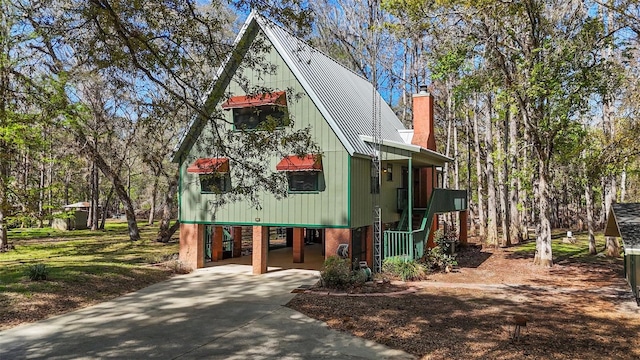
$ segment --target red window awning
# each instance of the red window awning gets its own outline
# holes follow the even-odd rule
[[[286,91],[279,91],[277,92],[267,93],[254,95],[250,96],[234,96],[232,97],[222,104],[222,109],[228,110],[229,109],[253,107],[272,105],[285,106],[287,105],[286,100]]]
[[[225,173],[229,172],[229,158],[199,158],[192,164],[186,169],[188,173],[204,174],[219,173]]]
[[[322,171],[322,167],[321,156],[317,154],[310,154],[312,155],[307,155],[301,158],[296,155],[290,155],[286,156],[277,164],[276,169],[279,171]]]

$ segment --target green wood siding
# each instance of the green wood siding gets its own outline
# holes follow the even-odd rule
[[[371,159],[352,157],[351,176],[351,228],[371,225],[373,221],[373,200],[371,192],[370,176],[371,174]],[[382,169],[386,169],[387,163],[391,163],[393,168],[393,177],[391,181],[387,181],[385,172],[381,174],[381,188],[379,200],[382,213],[382,223],[388,223],[398,221],[401,215],[396,212],[396,198],[397,188],[402,187],[401,164],[382,161]]]
[[[240,201],[219,206],[213,205],[217,195],[209,194],[201,194],[198,176],[186,172],[186,168],[195,158],[215,156],[205,151],[206,136],[212,132],[210,125],[206,125],[181,168],[182,181],[181,186],[181,206],[180,211],[181,221],[188,223],[207,223],[259,225],[299,225],[323,227],[348,227],[348,184],[349,156],[343,146],[279,54],[272,48],[265,56],[265,60],[276,66],[276,72],[255,71],[246,66],[240,66],[238,71],[253,85],[263,86],[276,90],[292,89],[294,93],[303,95],[298,99],[288,99],[288,109],[294,121],[295,128],[300,129],[310,126],[312,138],[322,150],[323,169],[320,182],[324,184],[324,189],[316,193],[300,194],[290,194],[287,198],[278,200],[272,195],[265,193],[260,194],[262,209],[257,209],[247,201]],[[243,91],[233,80],[226,90],[234,95],[244,95]],[[275,166],[281,159],[274,156],[270,160],[270,168],[275,172]],[[227,120],[232,122],[232,111],[224,111]],[[243,180],[233,176],[232,171],[231,183]],[[227,128],[233,129],[230,123]]]

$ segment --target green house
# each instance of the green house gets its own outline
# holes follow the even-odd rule
[[[267,271],[270,228],[286,229],[292,263],[304,263],[305,235],[313,234],[320,244],[323,257],[338,254],[373,265],[383,257],[400,255],[416,258],[421,256],[438,222],[433,220],[436,213],[460,211],[460,236],[466,240],[466,191],[439,189],[439,169],[452,160],[436,151],[433,124],[433,99],[425,90],[413,97],[414,110],[413,129],[407,129],[368,81],[268,20],[252,13],[241,30],[229,59],[217,72],[218,76],[206,104],[224,115],[227,131],[252,129],[263,121],[276,121],[277,127],[292,126],[296,129],[309,129],[309,134],[320,150],[301,157],[291,154],[285,156],[273,154],[267,161],[272,172],[285,172],[288,179],[288,196],[279,198],[266,192],[260,195],[261,206],[257,207],[249,201],[216,202],[216,198],[232,185],[243,181],[237,160],[210,152],[204,143],[214,129],[205,119],[196,118],[184,135],[174,155],[174,161],[180,164],[179,211],[180,229],[180,259],[195,268],[205,267],[205,259],[215,261],[222,259],[225,253],[240,256],[242,228],[251,234],[253,271],[260,274]],[[257,51],[257,43],[268,66],[256,69],[247,63],[246,52]],[[375,139],[373,130],[374,101],[379,107],[381,137]],[[270,89],[262,93],[247,95],[240,84]],[[284,113],[295,119],[293,124],[277,123]],[[381,161],[380,170],[372,160],[377,153]],[[374,236],[374,229],[385,229],[382,237]]]

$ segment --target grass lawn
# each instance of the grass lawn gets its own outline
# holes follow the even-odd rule
[[[174,273],[169,267],[157,265],[177,257],[178,249],[178,242],[164,244],[153,241],[157,233],[157,226],[150,226],[140,222],[141,241],[131,242],[128,237],[126,222],[107,222],[105,231],[93,232],[89,230],[71,231],[61,231],[50,228],[36,229],[13,229],[9,231],[9,242],[16,247],[12,250],[0,254],[0,329],[5,329],[26,322],[36,321],[54,315],[110,299],[166,279]],[[44,264],[48,270],[48,279],[44,281],[31,281],[27,275],[30,267],[37,264]]]

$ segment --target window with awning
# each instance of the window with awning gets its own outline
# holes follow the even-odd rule
[[[286,97],[286,91],[278,91],[276,92],[252,95],[234,96],[230,98],[222,104],[222,109],[227,110],[231,109],[246,108],[265,106],[287,106]]]
[[[289,192],[315,192],[319,191],[319,183],[320,173],[322,170],[321,156],[317,154],[311,154],[301,157],[294,155],[285,156],[276,166],[276,170],[281,171],[287,171]]]
[[[228,158],[199,158],[186,168],[188,173],[197,174],[199,175],[201,193],[213,193],[218,194],[227,192],[230,190],[231,184],[229,173],[229,162]]]
[[[188,166],[187,171],[189,173],[203,174],[220,173],[229,173],[229,159],[222,157],[218,157],[216,158],[200,158],[195,160],[192,164]]]
[[[222,104],[223,110],[233,110],[233,120],[235,129],[240,130],[248,130],[260,128],[261,126],[265,128],[276,128],[288,125],[287,103],[285,90],[276,92],[252,95],[236,96],[232,97]]]
[[[321,156],[317,154],[309,154],[302,157],[295,155],[291,155],[285,156],[276,166],[277,171],[322,171],[322,167]]]

